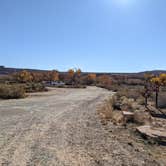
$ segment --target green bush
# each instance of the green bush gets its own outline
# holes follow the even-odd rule
[[[0,98],[3,99],[14,99],[23,98],[27,95],[25,95],[25,90],[23,86],[17,85],[13,85],[1,84],[0,87]]]

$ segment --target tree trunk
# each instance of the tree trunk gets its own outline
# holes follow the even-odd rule
[[[148,98],[146,96],[145,98],[145,106],[147,109],[148,102]]]
[[[156,93],[156,108],[158,108],[158,100],[159,92],[157,88]]]

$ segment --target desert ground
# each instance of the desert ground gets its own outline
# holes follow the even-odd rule
[[[85,89],[51,89],[47,92],[41,93],[33,93],[28,98],[16,100],[0,100],[0,164],[5,166],[9,165],[10,166],[113,166],[159,166],[157,165],[166,166],[166,161],[164,158],[160,158],[159,154],[162,152],[162,157],[165,152],[165,147],[157,147],[148,145],[144,145],[142,139],[123,127],[117,127],[110,123],[109,125],[105,126],[102,125],[96,111],[98,106],[106,99],[114,94],[110,91],[95,87],[89,87]]]

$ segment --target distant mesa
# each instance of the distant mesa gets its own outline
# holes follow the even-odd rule
[[[6,67],[2,65],[0,67],[0,76],[12,74],[16,72],[19,72],[23,70],[26,70],[30,72],[37,72],[48,71],[46,70],[42,70],[32,69],[28,69],[14,68]]]
[[[140,77],[141,77],[141,78],[145,76],[143,75],[148,73],[149,74],[158,75],[162,73],[166,73],[166,70],[155,70],[151,71],[146,71],[135,73],[110,73],[112,72],[108,73],[94,73],[98,75],[105,74],[112,75],[113,77],[113,75],[117,76],[115,75],[119,76],[118,75],[124,76],[137,77],[135,78]],[[30,72],[47,72],[50,70],[44,70],[32,69],[14,68],[6,67],[2,65],[0,67],[0,75],[7,75],[12,74],[16,72],[19,72],[23,70],[26,70]],[[83,74],[88,74],[88,72],[87,72]],[[64,73],[66,72],[61,72]]]

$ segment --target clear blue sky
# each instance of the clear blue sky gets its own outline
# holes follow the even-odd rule
[[[79,67],[84,71],[111,72],[131,72],[156,69],[166,69],[166,0],[0,0],[0,65],[15,67],[67,70],[68,68]]]

